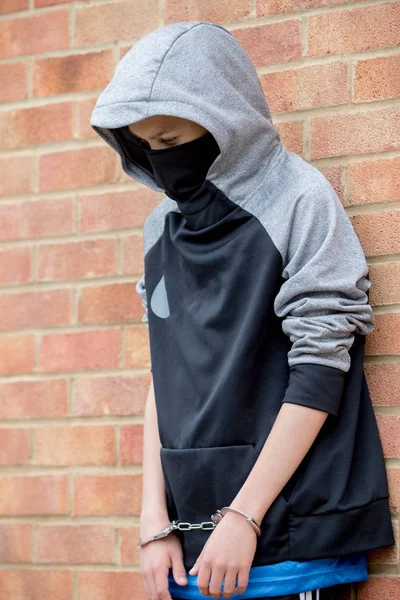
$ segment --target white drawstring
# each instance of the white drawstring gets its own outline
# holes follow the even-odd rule
[[[299,593],[299,600],[312,600],[312,591],[307,591],[309,592],[303,592]],[[319,588],[316,591],[316,600],[320,600]]]

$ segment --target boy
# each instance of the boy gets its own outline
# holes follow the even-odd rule
[[[278,598],[303,600],[339,598],[350,583],[367,579],[366,551],[394,544],[384,458],[363,369],[365,336],[374,329],[374,314],[368,302],[368,267],[360,243],[334,190],[322,173],[282,145],[254,68],[243,48],[226,29],[211,23],[191,22],[170,24],[143,37],[119,63],[113,79],[98,100],[91,119],[92,127],[120,154],[123,168],[132,178],[166,195],[144,224],[145,273],[137,285],[149,327],[153,383],[147,401],[144,430],[143,491],[140,536],[143,581],[148,600],[205,597]]]

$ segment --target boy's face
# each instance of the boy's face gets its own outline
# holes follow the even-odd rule
[[[185,119],[168,115],[156,115],[142,120],[129,126],[130,132],[137,137],[149,143],[150,147],[155,150],[168,148],[186,143],[198,138],[207,133],[207,129],[195,122]]]

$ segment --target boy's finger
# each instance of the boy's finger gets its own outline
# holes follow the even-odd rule
[[[211,575],[211,567],[206,566],[203,563],[197,579],[197,583],[200,593],[206,596],[211,596],[209,586]]]
[[[180,585],[187,585],[187,580],[186,571],[182,559],[182,555],[173,555],[172,557],[171,555],[172,565],[173,577],[176,583]]]
[[[145,592],[146,598],[150,598],[150,590],[147,579],[147,575],[146,577],[143,572],[141,572],[141,576],[143,587]]]
[[[224,598],[231,598],[234,592],[237,578],[237,568],[231,568],[226,571],[223,581],[223,590],[222,594]]]
[[[209,582],[209,594],[213,596],[213,598],[221,598],[223,581],[225,574],[225,568],[213,565],[211,576],[211,580]]]
[[[169,592],[168,577],[168,570],[167,573],[163,570],[159,569],[157,571],[153,571],[154,577],[154,587],[155,595],[150,598],[159,598],[159,600],[171,600],[171,596]]]
[[[148,571],[143,577],[145,580],[145,586],[146,594],[148,598],[154,598],[156,593],[156,588],[154,576],[152,571]]]
[[[247,569],[241,569],[238,574],[237,582],[238,581],[237,585],[236,594],[240,594],[244,593],[247,588],[249,579],[249,570]]]

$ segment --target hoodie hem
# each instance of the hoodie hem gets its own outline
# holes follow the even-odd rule
[[[352,510],[316,515],[303,515],[299,516],[289,513],[288,521],[290,545],[290,560],[310,560],[318,558],[327,558],[331,556],[341,556],[358,552],[364,552],[390,546],[395,544],[392,527],[388,497],[382,497],[363,506]]]

